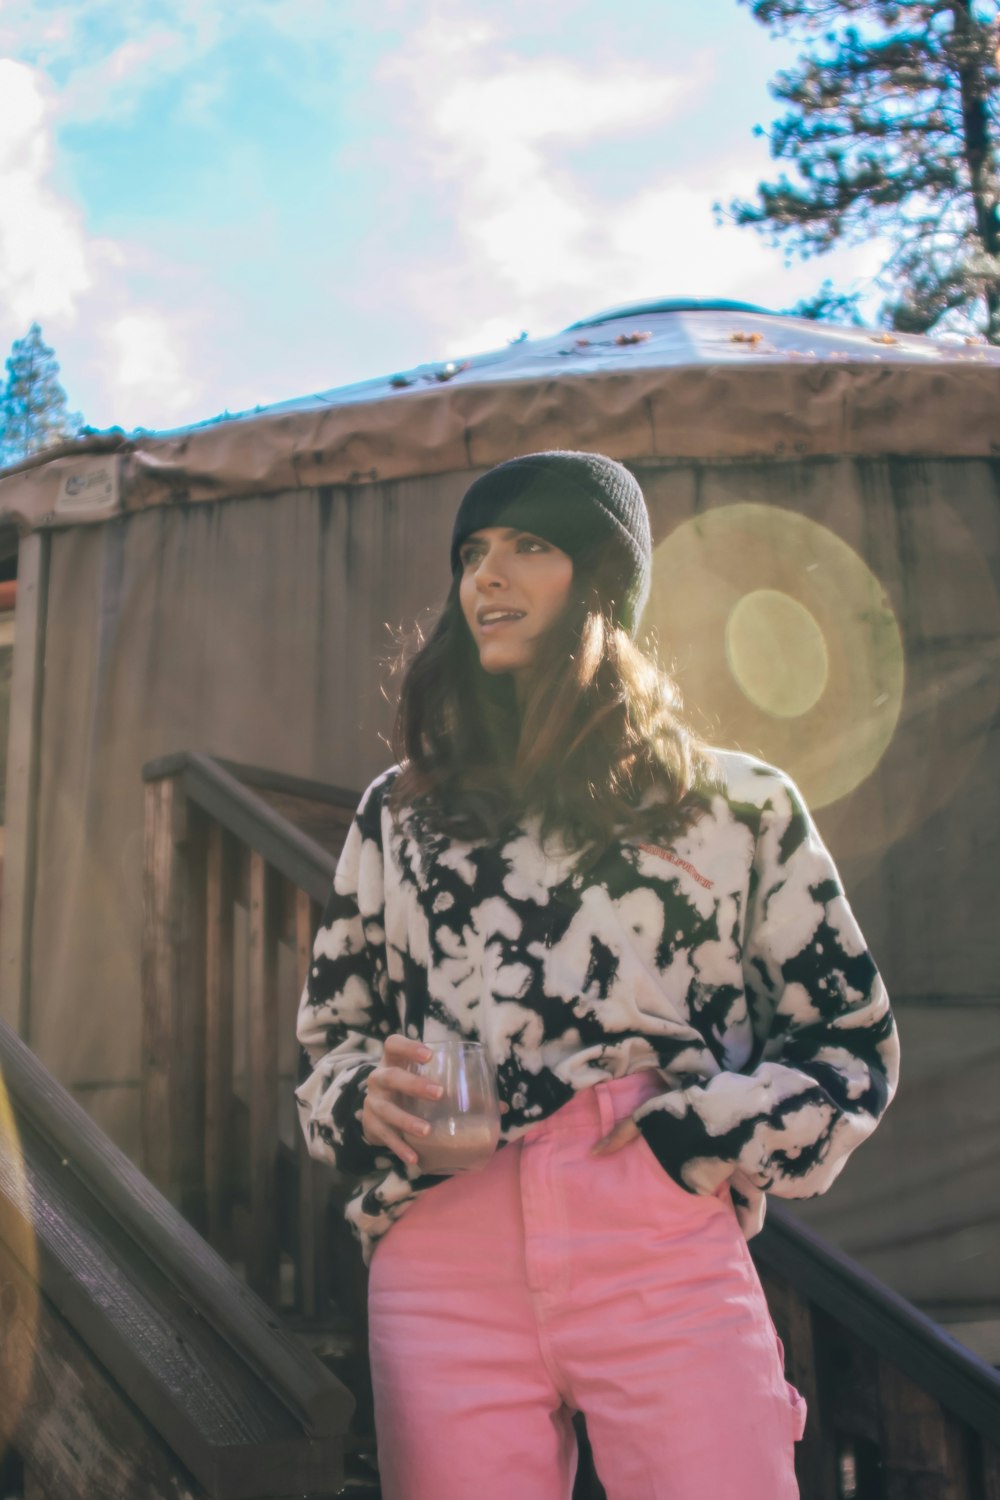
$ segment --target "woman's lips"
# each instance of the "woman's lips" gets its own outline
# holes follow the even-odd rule
[[[485,633],[493,633],[503,628],[517,623],[525,617],[525,611],[511,611],[500,613],[495,610],[484,611],[477,619],[478,628]]]

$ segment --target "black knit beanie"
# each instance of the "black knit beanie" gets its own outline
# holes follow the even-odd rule
[[[498,465],[473,482],[463,498],[456,517],[451,544],[452,574],[461,571],[460,546],[468,536],[484,527],[501,526],[527,530],[552,543],[593,573],[604,598],[613,604],[614,621],[634,636],[649,591],[652,548],[648,514],[642,490],[633,475],[621,464],[596,452],[548,451],[519,457]]]

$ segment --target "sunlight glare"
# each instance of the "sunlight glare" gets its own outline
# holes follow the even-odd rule
[[[709,739],[741,749],[782,767],[798,782],[811,806],[818,809],[847,796],[871,774],[894,736],[903,699],[904,659],[900,627],[881,583],[854,550],[828,527],[790,510],[755,502],[716,507],[681,523],[656,547],[652,591],[645,624],[652,627],[661,656],[674,667],[692,719]]]

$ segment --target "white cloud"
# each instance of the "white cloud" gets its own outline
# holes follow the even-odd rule
[[[156,27],[143,35],[127,38],[91,66],[74,72],[63,96],[62,109],[77,122],[92,116],[106,116],[109,112],[108,105],[113,98],[121,104],[134,102],[136,96],[147,88],[155,72],[171,72],[183,61],[185,51],[179,33]]]
[[[749,142],[710,166],[685,167],[685,152],[667,133],[683,110],[685,122],[712,86],[713,61],[707,52],[679,60],[674,75],[661,66],[518,57],[503,49],[493,27],[441,28],[430,26],[384,66],[386,76],[404,80],[414,101],[406,120],[412,151],[449,203],[454,237],[446,265],[409,265],[403,272],[410,299],[438,326],[443,351],[450,355],[497,346],[523,327],[538,335],[611,305],[681,294],[725,297],[783,307],[814,290],[819,279],[815,263],[784,269],[776,251],[750,230],[716,226],[712,204],[742,193],[766,170],[762,147]],[[590,173],[587,152],[625,135],[636,163],[649,163],[645,183],[630,191]],[[823,271],[842,280],[873,274],[881,259],[879,245],[868,245],[830,260]],[[659,164],[665,158],[679,164],[666,171]]]
[[[206,10],[200,27],[186,26],[182,15],[175,17],[176,25],[172,28],[161,25],[138,27],[133,35],[126,35],[111,49],[85,61],[76,60],[60,99],[60,113],[76,123],[127,117],[151,87],[166,78],[183,78],[185,71],[210,52],[217,39],[215,28],[208,25],[212,12]]]
[[[230,11],[217,0],[171,0],[165,21],[161,7],[141,1],[123,5],[114,0],[62,0],[43,23],[35,0],[0,0],[0,52],[62,77],[63,84],[55,103],[60,115],[78,122],[126,115],[150,84],[165,77],[180,76],[194,63],[208,55],[217,44]]]
[[[45,23],[40,22],[38,0],[0,0],[0,54],[8,53],[63,78],[58,101],[59,115],[76,123],[125,119],[153,85],[169,80],[179,96],[174,107],[183,115],[206,117],[232,72],[240,67],[233,56],[270,58],[269,44],[274,37],[313,56],[326,50],[336,57],[337,42],[350,21],[332,14],[328,0],[244,0],[236,7],[224,0],[172,0],[165,6],[154,0],[56,0],[58,7]],[[208,65],[210,76],[200,76],[203,65]]]
[[[456,152],[501,166],[513,158],[520,166],[530,163],[532,147],[546,139],[587,139],[656,122],[674,113],[693,83],[645,69],[645,65],[619,66],[606,75],[563,59],[531,60],[510,59],[501,72],[491,73],[493,62],[484,60],[471,77],[458,77],[431,107],[430,119],[443,139],[449,139]],[[485,51],[485,44],[493,39],[483,30],[470,36],[470,44]],[[455,50],[451,42],[444,54],[451,61]],[[424,82],[423,68],[415,75]]]
[[[526,59],[502,53],[494,29],[477,24],[462,30],[432,26],[408,43],[405,54],[385,64],[384,75],[405,79],[417,103],[410,122],[425,132],[417,144],[425,169],[453,193],[456,232],[470,254],[489,267],[519,299],[544,297],[554,286],[584,289],[592,285],[606,251],[608,214],[559,157],[564,148],[654,129],[676,113],[704,81],[698,66],[683,78],[643,64],[588,66],[562,58]]]
[[[133,269],[150,275],[149,257],[126,243],[88,236],[81,210],[53,187],[53,117],[58,104],[43,74],[26,64],[0,58],[0,332],[5,347],[24,334],[32,321],[38,321],[60,360],[71,408],[81,404],[71,374],[90,392],[83,415],[94,425],[159,425],[199,417],[200,383],[190,373],[193,368],[194,319],[167,307],[155,308],[140,300],[128,282]]]
[[[56,194],[48,182],[52,163],[51,136],[47,121],[51,100],[42,76],[29,67],[8,59],[0,59],[0,225],[0,298],[6,319],[21,332],[32,319],[73,318],[79,296],[90,286],[85,236],[79,213]]]
[[[724,202],[746,191],[746,183],[754,181],[754,167],[730,161],[720,168],[708,185],[663,179],[624,205],[609,229],[607,244],[608,263],[623,281],[633,279],[640,285],[667,287],[671,292],[709,294],[733,299],[785,305],[814,290],[818,279],[815,264],[800,264],[785,270],[773,247],[750,229],[716,225],[712,208],[714,201]],[[838,274],[843,278],[873,274],[881,258],[878,245],[870,244],[838,259]]]
[[[147,424],[154,412],[158,426],[191,417],[200,385],[191,375],[189,349],[185,348],[183,334],[178,328],[176,317],[154,307],[136,307],[112,319],[103,333],[100,361],[104,369],[106,386],[111,393],[118,424],[127,428]]]

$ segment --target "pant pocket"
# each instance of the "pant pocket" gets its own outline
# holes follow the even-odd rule
[[[676,1204],[690,1212],[703,1212],[706,1206],[731,1209],[728,1181],[714,1194],[692,1193],[675,1180],[660,1162],[644,1137],[640,1134],[632,1146],[645,1161],[647,1172],[653,1182],[654,1190],[673,1200]]]
[[[806,1401],[793,1385],[786,1381],[786,1388],[789,1404],[789,1409],[792,1423],[793,1441],[798,1442],[802,1439],[806,1424],[808,1413],[808,1407]]]
[[[784,1346],[772,1323],[784,1384],[792,1427],[793,1441],[798,1442],[803,1436],[808,1414],[808,1407],[804,1397],[783,1375],[785,1363]]]

